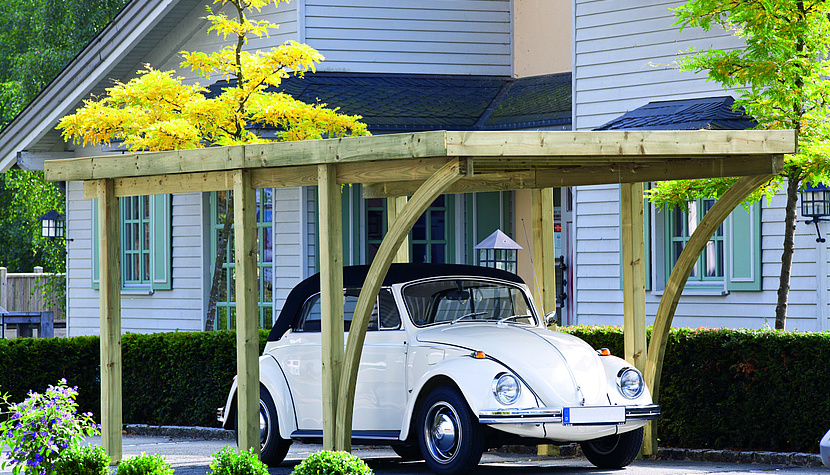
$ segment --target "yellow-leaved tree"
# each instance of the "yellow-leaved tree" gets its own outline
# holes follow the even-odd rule
[[[207,31],[236,40],[215,53],[183,52],[181,66],[208,80],[221,79],[224,85],[213,93],[199,84],[187,85],[173,72],[154,69],[149,65],[135,78],[125,83],[117,82],[101,97],[90,97],[75,113],[62,118],[58,125],[65,139],[81,144],[108,144],[119,140],[132,151],[156,151],[233,145],[285,140],[305,140],[368,134],[365,124],[358,120],[362,117],[341,114],[323,104],[306,104],[274,89],[289,75],[301,77],[324,58],[321,54],[307,45],[291,41],[270,50],[250,52],[243,49],[251,36],[263,37],[279,26],[267,21],[252,21],[246,15],[272,4],[276,6],[283,0],[213,0],[221,6],[220,12],[213,12],[208,6],[206,18],[212,25]],[[213,330],[215,309],[221,281],[221,272],[232,224],[232,212],[226,212],[218,243],[206,321],[205,330]],[[221,11],[232,11],[233,18]],[[268,129],[276,132],[266,134]]]

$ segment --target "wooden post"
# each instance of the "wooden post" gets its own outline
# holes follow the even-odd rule
[[[344,357],[344,326],[342,222],[340,187],[336,181],[336,165],[318,165],[318,183],[320,263],[321,320],[323,431],[323,450],[335,450],[335,428],[338,403],[338,392]]]
[[[439,169],[414,193],[401,212],[394,224],[387,232],[369,269],[356,305],[346,347],[345,360],[338,395],[337,420],[335,438],[335,450],[350,450],[352,421],[357,373],[370,314],[384,278],[401,243],[417,220],[435,199],[451,185],[470,171],[466,167],[466,160],[454,159]]]
[[[121,293],[119,202],[114,193],[114,184],[112,179],[103,179],[98,181],[98,211],[99,268],[100,342],[101,415],[102,426],[101,433],[102,446],[114,465],[120,461],[122,456],[122,362],[121,339]]]
[[[645,373],[646,361],[646,320],[645,295],[644,216],[643,183],[620,184],[621,202],[621,241],[623,284],[624,338],[624,359],[640,371]]]
[[[393,197],[387,198],[387,229],[391,229],[393,226],[398,216],[402,211],[407,202],[407,198],[405,195],[400,197]],[[398,263],[408,263],[409,259],[408,236],[406,236],[401,243],[393,262]]]
[[[706,213],[689,239],[677,260],[667,281],[657,312],[648,349],[646,368],[644,375],[646,384],[650,390],[654,401],[659,403],[659,393],[662,368],[668,336],[675,311],[686,282],[700,254],[714,233],[734,209],[757,188],[772,178],[773,174],[742,177],[725,192]],[[653,454],[657,451],[657,436],[654,422],[650,422],[646,427],[644,442],[644,453]]]
[[[255,191],[251,185],[250,172],[245,170],[234,170],[233,176],[234,222],[234,249],[235,261],[237,364],[238,444],[239,450],[253,449],[258,455],[261,451],[259,424],[259,339],[257,254],[256,207]]]
[[[7,267],[0,267],[0,307],[8,311],[7,298]]]
[[[553,188],[531,190],[533,258],[534,275],[535,281],[530,286],[535,289],[534,296],[544,315],[556,311],[556,273],[555,254]]]

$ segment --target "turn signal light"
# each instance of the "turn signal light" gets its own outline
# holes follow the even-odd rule
[[[601,356],[611,356],[611,352],[610,351],[608,348],[602,348],[596,351]]]
[[[474,353],[473,356],[476,359],[486,359],[486,354],[482,351],[478,351]]]

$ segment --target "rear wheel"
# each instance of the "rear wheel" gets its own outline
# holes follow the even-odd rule
[[[277,466],[283,461],[291,444],[291,440],[282,439],[280,436],[277,415],[274,402],[270,394],[264,387],[260,387],[260,401],[259,422],[261,451],[260,460],[268,466]],[[238,435],[238,413],[234,422],[234,429],[236,437],[237,445],[239,440]]]
[[[642,445],[644,429],[640,428],[633,431],[580,443],[583,452],[588,460],[594,465],[600,468],[611,469],[615,469],[624,467],[630,464],[636,457]]]
[[[443,386],[435,389],[427,396],[420,408],[417,427],[419,446],[428,467],[440,475],[468,473],[473,471],[480,460],[485,446],[484,432],[463,398],[455,388]]]

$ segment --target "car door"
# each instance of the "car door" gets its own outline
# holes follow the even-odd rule
[[[402,329],[398,312],[389,289],[382,289],[373,309],[365,340],[359,368],[355,396],[353,431],[400,431],[406,399],[405,382],[405,333]],[[283,353],[284,366],[293,370],[285,372],[295,405],[299,431],[322,431],[322,374],[320,321],[321,317],[319,293],[304,303],[302,319],[289,337],[289,343]],[[344,325],[347,335],[359,293],[359,289],[346,289],[344,297]]]

